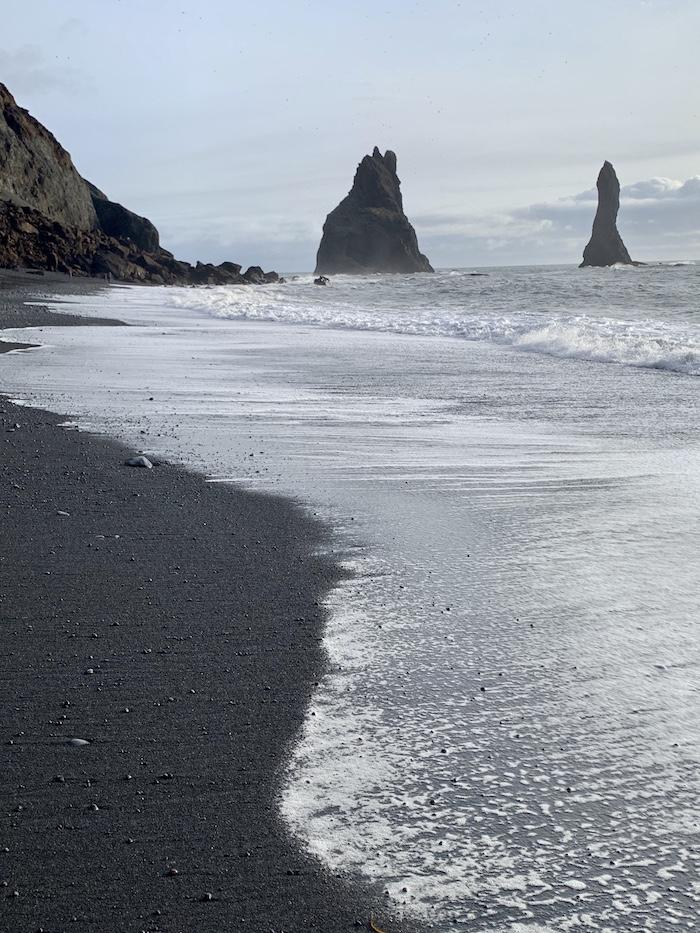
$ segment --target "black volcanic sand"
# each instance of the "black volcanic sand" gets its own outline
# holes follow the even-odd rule
[[[371,913],[386,930],[398,929],[382,913],[382,892],[330,873],[298,847],[277,814],[282,770],[303,722],[309,697],[324,670],[322,598],[340,577],[336,564],[317,554],[327,532],[292,502],[216,484],[167,463],[148,471],[123,465],[130,452],[115,442],[59,427],[62,416],[15,406],[0,397],[0,595],[2,738],[0,761],[0,929],[13,933],[62,933],[134,931],[200,933],[230,931],[340,931],[365,927]],[[69,738],[83,738],[91,744],[73,747]]]
[[[69,297],[84,294],[95,294],[110,286],[98,279],[71,277],[57,273],[44,273],[40,275],[25,271],[0,269],[0,328],[11,328],[78,325],[120,325],[124,322],[111,319],[86,318],[69,312],[57,313],[35,302],[40,302],[50,296],[54,302],[56,296]],[[26,305],[25,301],[31,301],[32,305]]]

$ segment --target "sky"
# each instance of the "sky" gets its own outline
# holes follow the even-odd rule
[[[312,270],[324,218],[349,190],[357,162],[376,145],[396,151],[406,213],[416,229],[420,246],[436,267],[578,262],[588,237],[595,208],[594,180],[604,159],[612,160],[624,189],[618,226],[634,259],[700,259],[700,3],[696,0],[483,0],[402,0],[259,0],[254,4],[223,0],[4,0],[0,52],[0,82],[68,148],[79,171],[109,195],[157,224],[163,245],[182,259],[220,262],[226,259],[286,271]]]

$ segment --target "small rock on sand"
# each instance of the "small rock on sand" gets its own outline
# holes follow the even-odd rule
[[[146,457],[141,455],[127,459],[125,462],[126,465],[132,467],[137,467],[149,469],[153,468],[152,462]]]

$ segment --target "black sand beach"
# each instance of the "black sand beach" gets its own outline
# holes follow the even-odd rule
[[[105,288],[105,283],[97,279],[72,277],[58,273],[31,273],[18,270],[0,270],[0,328],[10,328],[81,325],[113,326],[124,323],[117,320],[92,318],[88,320],[80,315],[52,312],[40,302],[50,294],[54,303],[57,296],[64,295],[67,301],[73,296],[84,294],[93,294]]]
[[[0,397],[2,547],[0,553],[1,687],[3,719],[0,777],[3,816],[0,843],[0,928],[8,933],[78,931],[260,931],[343,930],[366,926],[371,913],[389,930],[396,929],[377,908],[383,893],[331,875],[299,850],[278,817],[276,802],[286,755],[303,722],[308,699],[324,668],[322,599],[339,575],[331,559],[315,556],[326,531],[292,502],[215,484],[166,463],[147,471],[123,465],[130,452],[115,442],[59,427],[65,416],[19,407]],[[0,326],[57,323],[46,309],[26,309],[27,286],[4,279],[0,294]],[[72,737],[89,742],[76,747],[67,742]]]

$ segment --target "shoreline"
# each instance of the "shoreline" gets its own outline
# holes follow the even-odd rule
[[[104,326],[127,326],[124,322],[116,319],[85,318],[84,316],[70,313],[55,313],[40,303],[47,297],[45,293],[50,293],[55,302],[55,295],[62,295],[67,301],[81,294],[95,294],[108,288],[104,281],[98,279],[72,277],[58,273],[45,273],[40,276],[24,271],[0,269],[0,331],[10,328],[39,328],[45,326],[83,326],[87,325]],[[24,303],[29,300],[36,303],[30,306]]]
[[[329,532],[290,500],[211,482],[181,467],[163,463],[152,470],[129,469],[123,461],[134,452],[115,441],[59,427],[67,416],[16,406],[0,395],[0,428],[4,546],[0,571],[0,612],[6,636],[0,681],[7,715],[3,739],[2,793],[6,817],[0,865],[7,885],[5,906],[11,929],[219,931],[239,924],[256,931],[365,929],[371,914],[389,931],[399,929],[384,918],[380,886],[333,874],[299,846],[282,821],[276,806],[288,756],[304,722],[309,698],[325,667],[323,599],[341,575],[335,562],[317,553]],[[33,283],[1,292],[0,328],[35,310],[18,306],[23,299],[39,300]],[[91,744],[71,748],[68,738],[85,738]],[[90,318],[49,323],[94,323]]]

